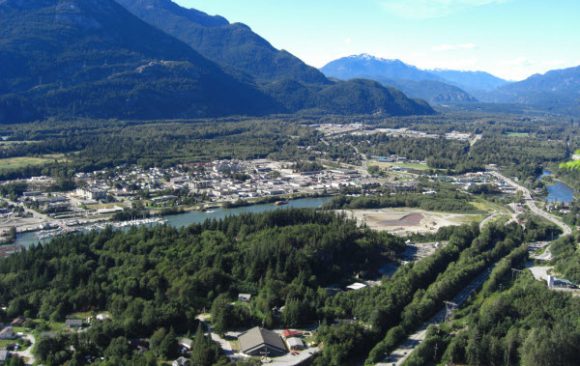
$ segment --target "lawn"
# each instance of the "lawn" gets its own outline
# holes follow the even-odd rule
[[[459,216],[452,219],[450,221],[461,224],[466,224],[477,223],[483,221],[486,217],[486,215],[478,214],[467,214],[465,215]]]
[[[52,162],[56,160],[65,160],[64,155],[60,154],[56,154],[52,155],[46,155],[38,157],[20,157],[0,159],[0,172],[16,170],[31,166],[40,166]]]
[[[487,213],[493,213],[495,212],[501,214],[505,214],[510,215],[511,213],[507,207],[501,204],[500,204],[486,200],[480,197],[476,197],[471,203],[477,210]]]
[[[530,135],[529,133],[523,132],[510,132],[506,134],[509,137],[513,137],[520,138],[529,137]]]
[[[367,164],[370,166],[377,166],[381,168],[386,169],[396,167],[413,170],[424,171],[426,171],[432,169],[428,167],[426,163],[415,163],[393,162],[384,162],[372,161]]]
[[[45,331],[60,332],[65,330],[66,326],[64,322],[60,322],[48,321],[41,319],[33,319],[35,320],[31,320],[35,323],[35,327],[36,331]],[[25,333],[29,331],[27,329],[27,331]]]
[[[80,312],[74,313],[69,316],[70,317],[68,318],[85,320],[92,316],[93,316],[93,312],[89,311],[90,312]]]
[[[580,170],[580,150],[576,150],[572,157],[572,160],[568,162],[563,163],[559,164],[561,169]]]
[[[17,343],[17,340],[0,340],[0,349],[4,349],[6,348],[10,345]]]
[[[86,205],[86,208],[92,210],[107,209],[111,209],[117,207],[123,207],[126,205],[125,204],[120,202],[116,202],[114,203],[106,203],[90,204]]]
[[[580,160],[576,160],[565,163],[560,164],[560,168],[565,169],[576,170],[580,170]]]

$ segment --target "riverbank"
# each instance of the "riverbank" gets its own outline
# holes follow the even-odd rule
[[[571,184],[569,185],[565,180],[560,177],[554,176],[550,170],[545,170],[540,178],[544,179],[547,177],[549,177],[551,184],[546,185],[547,194],[546,201],[550,203],[562,203],[569,204],[573,202],[576,193],[574,189]]]
[[[288,201],[288,205],[279,206],[272,204],[260,204],[228,209],[223,207],[201,211],[189,211],[173,215],[163,216],[164,224],[178,228],[189,226],[189,225],[202,223],[208,220],[220,220],[230,216],[235,216],[243,214],[260,213],[281,209],[296,208],[320,208],[332,198],[329,197],[322,197],[318,198],[306,198]],[[50,240],[50,238],[43,239],[39,239],[36,234],[31,232],[18,235],[14,244],[26,247],[40,243],[44,243]],[[107,226],[104,222],[103,227]]]
[[[167,209],[151,210],[151,214],[154,216],[171,216],[177,214],[192,212],[204,212],[219,209],[230,209],[253,206],[257,205],[274,204],[278,202],[290,202],[298,200],[325,198],[332,198],[333,195],[301,194],[292,194],[294,195],[273,196],[251,199],[233,201],[211,202],[205,202],[192,206],[180,207],[173,209]],[[166,213],[172,210],[178,211],[174,213]]]

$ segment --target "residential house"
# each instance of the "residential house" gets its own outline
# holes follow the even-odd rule
[[[23,325],[26,320],[26,318],[22,316],[20,316],[12,320],[11,325],[12,326],[18,327]]]
[[[84,324],[82,319],[68,319],[65,321],[65,325],[70,329],[78,329],[82,328]]]
[[[172,366],[190,366],[191,364],[190,360],[184,357],[179,357],[179,358],[175,360],[172,362]]]
[[[187,351],[189,351],[192,349],[193,341],[192,339],[188,338],[179,338],[178,341],[178,345],[183,349]]]
[[[296,337],[286,338],[286,342],[287,344],[289,349],[293,351],[298,351],[303,350],[305,349],[305,345],[302,339]]]
[[[13,330],[13,327],[9,326],[0,331],[0,340],[12,340],[16,338],[16,335]]]

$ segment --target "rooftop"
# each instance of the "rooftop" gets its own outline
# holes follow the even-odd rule
[[[286,352],[286,347],[280,336],[276,333],[272,331],[260,327],[256,327],[251,329],[239,336],[240,348],[241,352],[246,353],[250,352],[261,345],[265,345],[278,350]]]

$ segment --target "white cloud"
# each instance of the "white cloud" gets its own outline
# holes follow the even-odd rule
[[[525,57],[517,57],[517,58],[505,60],[500,61],[499,64],[500,66],[509,67],[526,67],[533,66],[534,62]]]
[[[469,70],[479,70],[481,67],[481,60],[475,57],[461,58],[453,57],[445,58],[427,58],[423,57],[421,58],[406,58],[406,61],[411,64],[419,67],[423,69],[447,69],[468,71]]]
[[[344,39],[344,44],[350,46],[352,43],[352,38],[350,37],[348,37]]]
[[[464,43],[462,44],[443,44],[432,47],[432,51],[439,52],[455,51],[462,50],[471,50],[476,48],[477,46],[473,43]]]
[[[414,19],[426,19],[444,17],[468,8],[477,7],[495,4],[503,3],[510,0],[380,0],[381,4],[386,10],[395,15],[403,18]]]
[[[534,74],[542,74],[551,70],[576,66],[577,63],[562,59],[540,60],[523,57],[517,57],[512,59],[499,60],[493,67],[496,74],[505,78],[513,80],[522,80]]]

